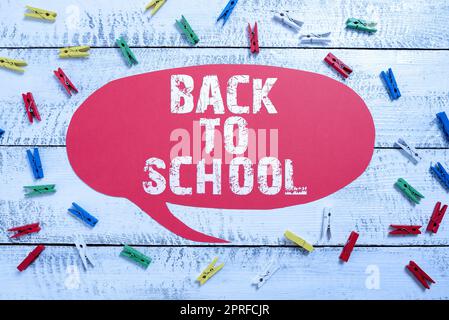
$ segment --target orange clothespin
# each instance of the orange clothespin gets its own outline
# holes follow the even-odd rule
[[[257,22],[255,22],[254,27],[254,29],[252,29],[250,24],[248,22],[248,30],[250,42],[250,49],[251,53],[259,53],[258,33],[258,31]]]

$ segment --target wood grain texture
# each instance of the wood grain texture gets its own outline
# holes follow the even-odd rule
[[[310,254],[305,254],[298,248],[137,248],[153,260],[148,269],[144,270],[133,263],[119,256],[122,247],[88,247],[97,263],[97,267],[84,270],[75,247],[48,246],[38,259],[25,272],[19,273],[16,267],[33,247],[26,246],[4,247],[0,246],[1,274],[0,299],[206,299],[361,299],[385,299],[449,299],[449,256],[446,248],[355,248],[348,263],[339,263],[340,248],[317,249]],[[414,260],[437,282],[428,290],[423,289],[405,268],[410,260]],[[259,289],[251,285],[252,279],[259,274],[272,258],[285,266]],[[216,255],[225,265],[223,269],[201,287],[194,280]],[[379,275],[379,289],[372,289],[372,280]]]
[[[284,27],[273,19],[274,13],[280,10],[289,10],[306,23],[300,33],[333,31],[332,47],[371,48],[449,48],[449,31],[446,27],[448,8],[447,0],[426,1],[422,0],[409,1],[367,0],[352,1],[338,0],[307,1],[287,0],[280,1],[274,0],[239,1],[225,26],[215,21],[229,0],[195,0],[194,4],[188,1],[168,1],[152,18],[149,12],[143,12],[145,6],[150,0],[119,1],[101,0],[94,1],[84,0],[74,2],[37,0],[32,1],[33,6],[58,12],[56,23],[47,23],[24,18],[24,3],[12,0],[7,0],[0,3],[0,47],[58,47],[81,44],[102,47],[114,47],[116,39],[122,35],[128,36],[130,46],[158,47],[163,46],[189,47],[188,43],[174,25],[183,13],[200,39],[198,47],[248,47],[248,39],[246,29],[248,22],[258,21],[261,47],[300,47],[299,36]],[[345,22],[350,16],[379,22],[378,32],[371,35],[345,29]]]
[[[291,245],[282,235],[287,228],[314,244],[325,245],[343,245],[352,229],[361,233],[358,243],[366,245],[449,245],[449,218],[445,218],[437,234],[423,234],[419,236],[396,237],[388,236],[389,224],[422,224],[424,232],[437,200],[447,204],[447,192],[429,170],[429,162],[440,161],[445,164],[449,163],[449,156],[446,150],[422,150],[423,161],[415,166],[398,150],[376,150],[370,165],[363,175],[347,187],[328,197],[312,203],[273,210],[221,210],[170,205],[171,211],[188,225],[204,233],[229,240],[234,245]],[[39,148],[46,177],[41,181],[34,181],[26,158],[25,147],[0,147],[0,182],[2,195],[0,201],[0,224],[5,232],[0,235],[0,243],[26,242],[71,243],[71,236],[76,233],[84,234],[88,243],[101,244],[118,244],[122,243],[164,245],[190,245],[195,243],[182,239],[166,230],[126,199],[108,197],[91,189],[77,178],[68,162],[65,148]],[[94,229],[90,229],[66,212],[72,202],[76,202],[101,220]],[[425,196],[420,205],[412,205],[393,185],[399,177],[403,177]],[[43,224],[42,232],[13,241],[8,238],[7,228],[31,223],[39,220]],[[22,185],[56,183],[58,191],[53,195],[30,198],[25,198],[22,192]],[[321,238],[322,211],[325,206],[332,208],[332,237],[330,241]]]
[[[65,145],[65,134],[73,112],[93,92],[111,80],[135,74],[177,67],[217,63],[254,64],[271,65],[310,71],[326,75],[342,81],[336,73],[322,61],[329,50],[264,49],[257,58],[250,55],[247,49],[198,49],[194,50],[180,49],[134,49],[139,64],[131,69],[127,67],[118,49],[93,49],[90,58],[83,60],[64,60],[56,58],[58,51],[54,49],[29,49],[17,50],[0,50],[0,55],[22,58],[28,61],[29,65],[23,75],[1,70],[0,86],[7,88],[0,96],[0,127],[7,131],[0,140],[0,145]],[[335,55],[350,64],[355,71],[345,83],[362,97],[372,113],[376,128],[376,147],[393,147],[396,140],[400,137],[421,148],[447,148],[449,145],[444,136],[435,117],[436,112],[449,111],[449,66],[446,62],[449,58],[449,51],[386,51],[380,52],[368,50],[332,50]],[[402,94],[399,100],[392,102],[378,74],[392,66]],[[29,124],[24,110],[21,92],[33,92],[43,120],[39,123]],[[51,70],[56,70],[59,65],[63,69],[81,92],[69,98]]]

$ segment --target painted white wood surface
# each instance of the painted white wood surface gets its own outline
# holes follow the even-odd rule
[[[448,249],[449,225],[446,218],[436,235],[423,234],[417,237],[388,237],[388,225],[393,223],[426,225],[436,201],[448,202],[447,193],[429,171],[429,161],[439,161],[449,165],[447,151],[448,145],[435,118],[437,112],[448,111],[449,99],[449,50],[449,43],[448,30],[445,26],[449,16],[449,5],[446,0],[425,1],[267,0],[241,0],[224,27],[214,21],[229,0],[195,0],[195,6],[189,1],[169,0],[153,18],[142,10],[149,0],[121,1],[78,1],[34,0],[28,3],[6,0],[0,1],[0,56],[24,59],[29,63],[23,75],[0,69],[0,127],[7,131],[0,141],[0,289],[0,299],[240,299],[449,299]],[[80,182],[69,166],[64,146],[66,129],[73,113],[82,101],[95,90],[109,81],[129,75],[176,67],[215,63],[258,64],[280,66],[321,73],[342,81],[321,59],[330,51],[354,68],[354,73],[345,83],[362,96],[372,112],[376,127],[376,148],[391,148],[399,136],[419,147],[425,159],[415,167],[398,150],[377,149],[367,171],[349,186],[325,199],[306,205],[261,212],[220,210],[171,206],[172,211],[190,226],[203,232],[230,240],[237,247],[197,246],[168,232],[127,200],[101,195]],[[274,12],[281,9],[290,10],[305,21],[304,33],[333,30],[333,41],[328,49],[301,48],[297,36],[272,19]],[[54,195],[30,199],[24,199],[22,186],[34,183],[25,156],[25,146],[40,145],[46,173],[45,183],[57,183],[58,192]],[[59,47],[82,44],[98,47],[115,47],[115,38],[126,35],[130,46],[151,48],[133,48],[140,64],[127,69],[118,48],[91,49],[91,57],[84,60],[62,60],[57,57]],[[125,243],[151,245],[140,249],[152,257],[154,261],[147,272],[119,257],[120,247],[111,246]],[[100,245],[91,249],[99,265],[85,273],[74,247],[70,245],[74,234],[82,234],[88,243]],[[258,292],[249,282],[271,257],[286,265]],[[76,200],[99,217],[101,222],[91,230],[69,215],[66,209]],[[412,258],[438,282],[430,290],[423,290],[404,268]],[[403,177],[426,196],[420,205],[413,206],[392,186],[398,177]],[[379,30],[374,36],[344,29],[344,22],[349,16],[379,21]],[[20,93],[33,91],[43,119],[41,123],[30,125],[26,119]],[[216,255],[227,264],[214,279],[201,288],[193,282],[196,277]],[[378,74],[389,67],[393,68],[403,96],[397,101],[391,102]],[[197,47],[219,47],[186,49],[190,46],[175,27],[175,20],[185,15],[201,39]],[[57,11],[57,21],[52,24],[23,18],[25,4]],[[7,228],[40,220],[43,226],[42,232],[13,241],[8,238]],[[351,230],[361,232],[358,244],[376,247],[356,247],[349,263],[340,264],[337,257]],[[319,247],[307,256],[282,237],[287,227]],[[37,243],[51,243],[39,259],[21,275],[15,267]],[[249,55],[246,24],[258,20],[262,52],[256,57]],[[63,68],[81,91],[69,99],[51,72],[59,66]],[[329,241],[321,240],[321,213],[324,206],[333,207],[333,238]],[[380,270],[380,290],[367,290],[367,267]],[[67,270],[74,267],[79,269],[80,285],[75,289]],[[432,49],[428,50],[385,50],[381,49]]]
[[[2,70],[0,74],[0,87],[5,88],[0,96],[0,127],[7,131],[0,140],[0,145],[65,145],[65,133],[72,115],[77,108],[91,93],[111,80],[135,74],[177,67],[217,63],[256,64],[279,66],[315,72],[343,81],[323,60],[329,50],[264,49],[257,58],[249,55],[248,49],[133,49],[140,63],[132,68],[127,67],[119,49],[92,49],[90,58],[83,60],[66,60],[58,58],[58,49],[48,49],[0,50],[0,56],[8,56],[25,59],[29,63],[24,74],[19,74]],[[376,147],[392,147],[399,136],[419,147],[449,147],[434,115],[439,111],[449,111],[449,64],[449,51],[417,51],[331,50],[335,55],[350,64],[355,71],[345,83],[362,97],[372,113],[376,128]],[[402,95],[399,100],[392,102],[378,74],[389,67],[393,67]],[[29,124],[23,105],[21,92],[32,91],[43,120],[39,123]],[[81,92],[69,98],[52,71],[56,70],[59,65]],[[151,93],[147,98],[151,101]]]
[[[348,1],[342,0],[301,1],[297,0],[240,0],[224,27],[215,21],[229,0],[169,0],[152,19],[149,12],[143,12],[145,6],[150,0],[116,1],[104,0],[88,1],[90,0],[64,1],[32,0],[28,2],[9,0],[0,2],[0,47],[48,47],[85,44],[95,46],[108,47],[115,46],[115,40],[122,35],[127,35],[130,46],[181,46],[190,46],[175,26],[175,22],[183,13],[200,39],[198,46],[241,47],[249,46],[246,29],[248,22],[258,21],[261,47],[300,47],[298,36],[273,20],[274,12],[281,10],[289,10],[306,24],[300,32],[307,33],[325,31],[333,31],[332,47],[393,48],[449,48],[449,31],[446,27],[448,7],[447,1],[443,0],[426,1],[422,0],[407,1],[371,0]],[[350,17],[361,18],[378,22],[378,32],[372,35],[363,34],[345,29],[345,20]],[[55,23],[45,23],[24,18],[25,4],[56,11],[58,15]]]
[[[298,248],[149,248],[137,248],[154,260],[147,270],[119,256],[122,247],[88,247],[97,263],[97,267],[84,270],[75,247],[50,246],[46,248],[38,259],[28,269],[21,273],[15,268],[33,247],[27,246],[2,247],[0,249],[0,262],[2,269],[0,276],[0,299],[18,298],[35,299],[216,299],[343,299],[418,299],[449,299],[449,258],[447,248],[355,248],[348,263],[339,263],[340,248],[320,248],[309,254],[305,254]],[[263,287],[257,289],[250,283],[272,258],[285,266],[270,278]],[[436,281],[429,290],[424,290],[405,268],[410,260],[414,261]],[[222,270],[201,287],[194,280],[216,256],[225,264]],[[373,279],[379,275],[379,288],[375,289]]]
[[[358,243],[369,245],[449,245],[449,218],[444,220],[437,234],[423,234],[419,236],[396,237],[388,236],[389,224],[421,224],[424,232],[437,200],[448,204],[447,192],[429,170],[430,161],[439,161],[448,165],[449,156],[446,150],[420,150],[424,160],[417,165],[412,164],[399,150],[381,149],[375,151],[372,161],[365,173],[351,184],[333,195],[309,204],[271,210],[223,210],[177,206],[170,206],[174,214],[193,228],[214,236],[230,240],[232,245],[291,245],[283,236],[285,229],[290,229],[316,245],[343,245],[352,229],[361,233]],[[168,232],[127,199],[109,197],[92,190],[77,177],[71,168],[64,147],[39,148],[46,178],[34,182],[25,153],[25,147],[0,147],[0,184],[2,188],[2,196],[0,200],[0,224],[3,229],[39,221],[44,225],[40,233],[21,238],[19,242],[71,243],[70,234],[82,233],[89,243],[117,244],[124,243],[161,245],[174,244],[194,244]],[[90,229],[66,212],[72,202],[76,202],[101,220],[94,229]],[[403,177],[426,197],[418,205],[413,205],[393,185],[399,177]],[[52,195],[30,198],[25,198],[22,189],[25,184],[57,184],[57,192]],[[324,207],[331,207],[333,212],[332,220],[333,236],[331,240],[321,239],[322,212]],[[0,243],[18,242],[9,240],[7,232],[1,232]]]

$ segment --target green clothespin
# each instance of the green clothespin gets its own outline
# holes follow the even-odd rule
[[[151,258],[146,256],[140,252],[133,248],[127,245],[125,245],[121,253],[120,252],[120,256],[126,257],[134,261],[146,269],[150,265],[151,261]]]
[[[117,45],[119,46],[129,65],[130,66],[134,65],[132,64],[137,64],[138,62],[135,56],[127,44],[123,37],[120,37],[120,38],[116,40]]]
[[[349,18],[346,22],[346,26],[349,28],[353,29],[360,30],[372,33],[376,32],[378,30],[374,27],[378,24],[375,22],[367,21],[360,19],[353,18]]]
[[[395,184],[403,193],[406,196],[412,201],[417,204],[419,204],[422,197],[423,198],[425,197],[421,194],[403,179],[399,178],[397,182]]]
[[[182,16],[181,21],[177,20],[176,21],[177,26],[181,29],[186,36],[189,42],[193,45],[197,44],[199,42],[199,38],[198,37],[194,32],[187,21],[183,15]]]
[[[36,196],[49,193],[53,193],[56,192],[55,185],[53,184],[51,185],[44,185],[28,186],[24,186],[25,191],[28,192],[24,195],[27,197]]]

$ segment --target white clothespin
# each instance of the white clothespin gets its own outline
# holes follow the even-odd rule
[[[301,21],[293,17],[289,12],[290,11],[282,11],[275,14],[274,18],[296,32],[300,30],[304,22]]]
[[[302,35],[300,37],[300,42],[304,44],[327,44],[331,42],[331,37],[330,39],[331,32],[326,32],[328,33],[317,34],[313,33]]]
[[[422,160],[422,157],[418,154],[417,150],[410,145],[405,142],[402,138],[399,138],[397,142],[395,143],[400,147],[401,147],[403,151],[407,154],[412,161],[416,164],[421,160]]]
[[[254,277],[252,281],[252,284],[256,286],[257,288],[258,289],[263,286],[268,279],[277,271],[280,269],[280,265],[272,259],[271,261],[266,267],[263,272]]]
[[[77,235],[74,240],[77,249],[83,264],[84,267],[87,271],[88,265],[88,261],[94,267],[95,265],[93,260],[89,253],[87,251],[87,247],[83,238],[79,235]]]
[[[331,212],[330,208],[324,208],[323,213],[322,233],[321,236],[322,240],[326,236],[329,241],[331,238]]]

